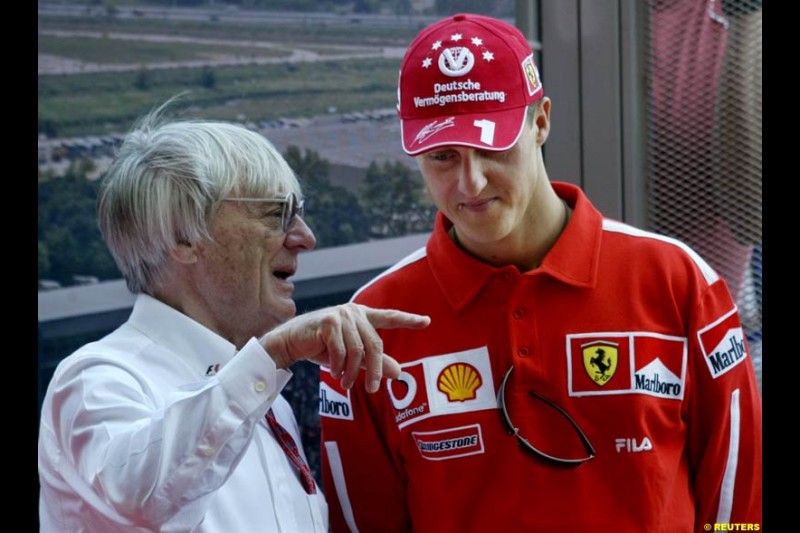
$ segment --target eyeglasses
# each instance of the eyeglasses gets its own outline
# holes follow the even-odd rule
[[[528,391],[531,396],[553,408],[565,417],[578,434],[586,451],[587,456],[576,458],[565,458],[553,456],[538,449],[531,444],[529,440],[519,434],[518,428],[514,425],[508,412],[505,400],[505,388],[510,376],[515,368],[512,365],[505,374],[500,386],[498,394],[498,405],[502,412],[503,418],[509,431],[523,448],[542,458],[562,465],[577,466],[589,461],[595,457],[595,450],[584,433],[577,424],[564,409],[559,406],[552,401],[538,394],[532,390]]]
[[[289,192],[284,199],[254,198],[242,198],[236,197],[224,198],[225,201],[248,202],[275,203],[282,204],[281,215],[281,227],[283,232],[287,233],[293,228],[298,216],[303,218],[305,210],[304,200],[298,200],[297,196],[294,192]]]

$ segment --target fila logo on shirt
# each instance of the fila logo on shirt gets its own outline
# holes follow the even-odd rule
[[[654,447],[649,439],[646,436],[638,441],[636,438],[619,438],[615,439],[615,444],[617,453],[626,452],[633,453],[637,453],[645,451],[651,451]]]
[[[568,388],[570,396],[641,394],[668,399],[681,400],[684,394],[687,362],[687,339],[648,332],[593,332],[567,335]]]
[[[395,420],[400,428],[430,417],[496,408],[495,391],[487,347],[481,347],[465,351],[427,357],[401,365],[402,372],[398,379],[387,381],[387,388],[394,411]]]

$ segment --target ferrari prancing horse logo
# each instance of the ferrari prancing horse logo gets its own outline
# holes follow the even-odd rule
[[[584,368],[591,379],[598,385],[603,386],[612,378],[616,371],[619,357],[618,344],[607,341],[596,341],[581,345]]]

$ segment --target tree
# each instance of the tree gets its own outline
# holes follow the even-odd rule
[[[321,158],[318,152],[307,149],[303,150],[296,146],[292,145],[287,147],[284,157],[301,181],[305,181],[309,185],[313,186],[325,183],[329,184],[330,164],[328,160]]]
[[[152,78],[151,74],[149,70],[143,67],[141,67],[137,73],[134,82],[134,87],[140,90],[145,91],[150,89],[152,85]]]
[[[204,88],[209,89],[215,89],[217,81],[216,76],[214,70],[210,67],[204,67],[200,74],[200,83]]]
[[[119,8],[114,1],[109,0],[104,3],[106,17],[109,19],[115,19],[119,13]]]
[[[354,5],[354,12],[359,13],[373,13],[378,11],[380,7],[380,3],[376,0],[355,0]]]
[[[436,0],[436,12],[442,15],[450,15],[456,13],[480,13],[497,17],[506,17],[514,15],[514,0]]]
[[[96,276],[100,279],[118,279],[121,275],[101,236],[96,218],[96,203],[99,186],[98,180],[90,180],[86,177],[96,168],[90,160],[81,160],[71,164],[63,177],[54,177],[40,181],[38,187],[38,213],[39,279],[53,279],[64,285],[74,284],[73,276],[78,275]]]
[[[422,201],[424,189],[418,176],[412,173],[408,166],[400,162],[385,162],[381,164],[374,162],[369,166],[364,179],[365,185],[362,196],[372,236],[381,237],[397,237],[411,233],[426,232],[432,229],[435,209],[430,203]]]
[[[75,270],[76,256],[76,252],[80,245],[71,233],[68,228],[55,226],[49,230],[44,237],[43,246],[48,250],[50,259],[50,266],[48,278],[58,281],[62,286],[73,284],[73,276],[78,272]]]
[[[314,151],[306,149],[302,152],[297,146],[289,146],[283,155],[296,174],[304,189],[306,200],[306,214],[304,219],[317,237],[317,248],[349,244],[368,240],[368,225],[366,217],[356,195],[343,187],[331,183],[329,178],[330,172],[330,163]]]
[[[50,276],[51,263],[50,262],[49,252],[45,243],[41,241],[38,241],[38,279],[48,279]]]
[[[58,133],[57,125],[56,121],[50,119],[46,119],[38,118],[38,133],[44,133],[48,138],[57,137]]]

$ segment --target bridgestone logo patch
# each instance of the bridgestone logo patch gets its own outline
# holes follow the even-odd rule
[[[444,460],[484,453],[481,429],[479,424],[428,432],[411,432],[422,457],[431,460]]]

